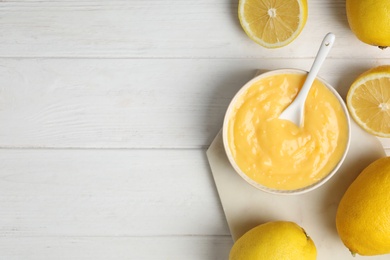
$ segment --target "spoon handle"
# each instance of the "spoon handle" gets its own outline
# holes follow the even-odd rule
[[[305,82],[300,91],[298,94],[297,98],[299,99],[301,98],[305,100],[308,93],[323,63],[334,43],[335,39],[335,35],[332,33],[328,33],[324,38],[321,44],[315,59],[305,81]]]

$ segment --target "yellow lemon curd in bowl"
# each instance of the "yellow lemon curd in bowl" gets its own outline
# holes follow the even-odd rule
[[[239,91],[229,106],[225,117],[223,138],[229,159],[236,171],[250,183],[259,188],[263,187],[269,191],[295,191],[316,185],[331,177],[339,166],[346,153],[350,137],[349,118],[344,103],[335,90],[316,78],[306,100],[303,125],[299,127],[292,122],[277,118],[280,114],[294,99],[304,82],[307,74],[299,70],[285,70],[266,73],[251,81]]]

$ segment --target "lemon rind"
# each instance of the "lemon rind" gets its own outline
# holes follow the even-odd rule
[[[346,100],[347,106],[350,113],[352,117],[358,125],[362,127],[363,129],[369,133],[379,137],[383,137],[388,138],[390,137],[390,132],[388,133],[380,132],[375,130],[370,127],[368,127],[366,123],[362,121],[358,115],[356,114],[355,109],[352,105],[352,98],[354,95],[354,93],[359,86],[369,81],[385,77],[390,79],[390,72],[372,72],[372,74],[370,75],[366,75],[362,76],[355,81],[351,86],[349,91],[348,92]]]
[[[291,36],[287,39],[285,41],[273,43],[266,42],[261,39],[253,34],[249,28],[249,23],[245,20],[243,15],[244,11],[245,4],[247,0],[240,0],[238,10],[240,23],[245,32],[249,37],[251,39],[260,45],[267,48],[278,48],[283,47],[289,44],[297,38],[302,31],[306,23],[308,14],[307,9],[307,7],[305,8],[302,0],[297,0],[299,7],[299,14],[300,12],[299,19],[299,23],[297,28]]]

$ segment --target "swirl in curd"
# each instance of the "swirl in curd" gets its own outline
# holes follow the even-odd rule
[[[333,170],[343,156],[348,142],[349,135],[348,120],[338,98],[319,80],[315,80],[306,100],[303,125],[299,127],[287,120],[278,119],[279,114],[292,102],[305,80],[306,75],[293,73],[271,75],[261,79],[249,87],[237,99],[228,119],[227,138],[230,151],[237,165],[245,175],[257,183],[269,188],[279,190],[295,190],[309,186],[321,180]]]

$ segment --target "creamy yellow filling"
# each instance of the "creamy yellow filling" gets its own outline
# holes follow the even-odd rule
[[[348,141],[348,122],[343,109],[338,100],[331,91],[318,80],[314,82],[306,101],[303,127],[298,127],[289,121],[278,119],[279,114],[292,102],[304,82],[306,76],[292,73],[269,76],[258,81],[246,90],[237,101],[229,119],[227,134],[229,147],[235,161],[241,170],[251,179],[260,184],[270,188],[281,190],[293,190],[308,186],[320,180],[334,168],[342,157]]]

